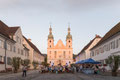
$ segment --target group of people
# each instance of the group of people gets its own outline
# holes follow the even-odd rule
[[[68,73],[84,72],[82,71],[85,70],[90,69],[94,71],[93,73],[95,74],[99,74],[100,71],[104,71],[103,72],[106,70],[105,67],[103,67],[96,65],[85,65],[71,66],[51,66],[47,67],[40,65],[39,68],[39,72],[42,73],[49,73],[47,72],[53,73],[57,73],[55,74],[61,73],[65,73],[63,72]],[[23,69],[23,73],[22,76],[25,77],[26,77],[27,69],[28,69],[27,66],[23,66],[22,71]]]
[[[72,66],[73,67],[67,66],[52,66],[48,67],[40,66],[39,71],[41,73],[51,72],[52,73],[65,73],[63,72],[71,73],[75,73],[76,71],[76,67]]]
[[[102,66],[90,64],[83,64],[76,67],[76,69],[77,72],[83,72],[85,70],[92,70],[93,72],[91,73],[98,74],[101,72],[105,72],[106,71],[105,66]]]

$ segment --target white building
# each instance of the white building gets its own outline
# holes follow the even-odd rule
[[[90,57],[90,49],[98,43],[101,39],[102,38],[98,35],[96,35],[94,39],[89,42],[78,54],[76,58],[76,62],[82,60],[89,59]]]
[[[94,46],[91,50],[91,58],[95,59],[93,60],[101,61],[104,65],[105,63],[105,59],[109,58],[108,57],[108,56],[113,55],[120,55],[120,23],[117,24],[117,25],[113,27],[110,31],[106,33],[104,37],[99,41],[99,43]]]
[[[23,44],[22,40],[23,42],[22,32],[20,28],[21,27],[9,27],[1,21],[0,22],[0,71],[3,70],[5,70],[5,68],[8,69],[8,68],[12,68],[11,63],[11,59],[14,57],[19,57],[24,60],[24,59],[28,59],[29,53],[29,49],[28,49],[24,46],[23,46],[22,42]]]
[[[31,61],[31,57],[35,59],[32,60],[35,60],[39,62],[45,61],[44,60],[44,58],[40,52],[35,45],[31,42],[30,43],[30,44],[28,42],[29,46],[31,44],[32,46],[33,51],[31,53],[31,48],[25,45],[24,42],[25,44],[25,38],[24,40],[23,35],[20,27],[9,27],[1,21],[0,22],[0,71],[2,71],[6,69],[12,69],[11,61],[13,57],[19,57],[23,60],[26,59],[30,59]]]

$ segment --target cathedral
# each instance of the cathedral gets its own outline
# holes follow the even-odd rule
[[[62,40],[58,40],[57,44],[55,46],[54,43],[54,37],[52,33],[52,29],[50,25],[48,39],[47,54],[47,61],[50,65],[51,66],[55,66],[59,65],[66,66],[67,65],[68,66],[73,63],[73,55],[72,40],[72,35],[70,33],[70,26],[68,29],[68,33],[66,37],[66,45],[63,44]]]

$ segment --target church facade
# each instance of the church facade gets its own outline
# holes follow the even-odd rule
[[[51,66],[63,65],[62,66],[68,65],[68,66],[73,63],[73,55],[72,40],[72,35],[70,33],[70,28],[68,28],[68,33],[66,37],[66,45],[63,44],[62,40],[58,40],[57,44],[55,46],[54,43],[54,38],[52,33],[52,29],[50,25],[48,39],[47,54],[47,61],[50,65]]]

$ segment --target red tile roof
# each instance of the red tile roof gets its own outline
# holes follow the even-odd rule
[[[95,48],[96,47],[101,44],[108,39],[119,32],[120,32],[120,21],[118,24],[114,26],[111,30],[107,32],[101,40],[94,46],[91,50]]]
[[[18,29],[19,28],[21,27],[9,27],[9,34],[11,35],[12,34],[13,36]]]
[[[92,40],[80,51],[77,56],[83,52],[87,49],[89,48],[89,47],[93,42],[96,38],[102,38],[98,35],[96,35],[96,37]]]
[[[40,54],[41,54],[41,53],[37,47],[24,36],[23,37],[34,50]]]
[[[5,36],[10,39],[9,35],[14,34],[17,30],[19,27],[9,27],[4,23],[0,20],[0,34],[4,35]]]

